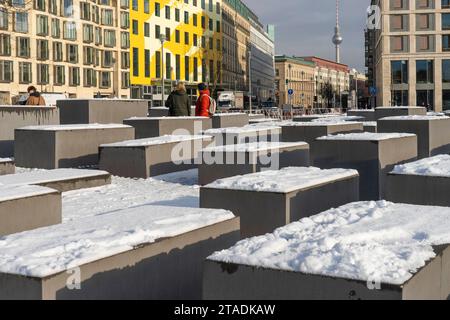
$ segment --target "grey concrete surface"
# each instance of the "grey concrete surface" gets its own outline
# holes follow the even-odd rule
[[[217,114],[212,117],[212,127],[215,128],[240,127],[242,127],[249,124],[249,118],[248,114],[244,113],[229,113],[227,114]]]
[[[426,108],[422,107],[379,107],[375,109],[375,120],[378,120],[382,118],[396,116],[420,115],[424,115],[428,114]]]

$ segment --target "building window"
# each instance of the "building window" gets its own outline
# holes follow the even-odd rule
[[[138,77],[139,75],[139,53],[138,48],[133,48],[133,53],[132,57],[133,65],[133,76]]]
[[[450,13],[443,13],[442,16],[442,30],[450,30]]]
[[[138,21],[139,20],[134,20],[133,18],[132,23],[132,32],[134,35],[138,35],[139,34]]]
[[[138,5],[139,1],[137,0],[132,0],[132,8],[134,11],[138,11]],[[122,1],[127,1],[125,0],[124,0]]]
[[[129,72],[121,72],[121,85],[122,89],[126,89],[130,87],[130,79]]]
[[[94,26],[90,25],[83,24],[83,42],[88,43],[92,43],[94,39],[93,31],[93,27]]]
[[[41,85],[50,83],[49,82],[49,65],[45,64],[37,64],[37,83]]]
[[[443,9],[447,9],[450,8],[450,0],[442,0],[442,7]]]
[[[445,83],[450,83],[450,60],[442,60],[442,82]]]
[[[48,16],[38,15],[36,17],[36,34],[41,36],[45,36],[48,35]]]
[[[130,55],[128,51],[121,52],[121,68],[124,69],[129,69],[130,65]]]
[[[144,23],[144,37],[150,37],[150,24],[148,23]]]
[[[62,15],[65,17],[72,17],[73,13],[73,0],[62,0],[62,4],[63,6],[62,11]]]
[[[12,82],[13,80],[13,62],[11,61],[6,61],[0,60],[0,82]]]
[[[58,0],[49,0],[49,13],[56,15],[58,11]]]
[[[78,47],[77,45],[67,44],[66,47],[67,62],[74,63],[78,63]]]
[[[17,32],[26,33],[28,33],[28,13],[26,12],[15,12],[15,26],[14,30]]]
[[[9,24],[8,13],[6,10],[7,9],[0,8],[0,29],[5,30],[7,30],[9,28]]]
[[[129,13],[127,12],[121,11],[120,16],[120,22],[121,28],[128,29],[130,25],[129,21]]]
[[[149,14],[150,12],[150,1],[148,0],[144,0],[144,13]]]
[[[390,0],[390,9],[393,10],[407,10],[409,7],[409,0]]]
[[[404,60],[400,61],[391,61],[391,78],[392,84],[407,84],[408,82],[408,62]]]
[[[114,47],[116,44],[115,31],[113,30],[104,30],[104,46],[109,47]]]
[[[61,42],[53,42],[53,60],[57,62],[59,62],[63,61],[63,46]]]
[[[37,59],[40,60],[48,60],[49,58],[49,54],[48,41],[46,40],[36,40],[37,42]]]
[[[63,38],[67,40],[76,40],[77,36],[76,23],[74,22],[69,21],[65,21],[63,24],[63,28],[64,30],[63,34]]]
[[[103,51],[102,60],[102,67],[105,68],[109,68],[113,66],[114,64],[114,56],[113,51],[105,50]]]
[[[113,26],[114,22],[113,15],[113,10],[109,9],[102,9],[102,24],[108,26]]]
[[[172,70],[171,63],[171,55],[168,51],[166,54],[165,61],[165,65],[166,79],[170,79],[172,78],[171,74]]]
[[[443,98],[443,110],[450,110],[450,90],[443,90],[442,94]]]
[[[90,4],[87,2],[80,2],[80,18],[83,20],[88,20],[88,22],[91,18],[90,9]]]
[[[28,38],[22,37],[18,37],[16,38],[17,48],[17,56],[20,57],[25,58],[29,58],[30,56],[30,39]]]
[[[408,90],[393,90],[391,100],[392,98],[392,104],[395,106],[408,106],[408,100],[409,102],[408,95]]]
[[[175,77],[176,75],[176,80],[180,80],[181,78],[181,56],[177,54],[175,58],[176,65],[175,68],[176,72]]]
[[[416,102],[417,106],[425,107],[430,111],[434,110],[434,90],[417,90],[416,93]]]
[[[417,60],[416,63],[416,79],[417,83],[421,84],[428,83],[434,83],[434,64],[433,60]]]
[[[170,6],[167,6],[166,4],[165,9],[165,17],[166,19],[170,19],[171,17],[171,11]]]
[[[120,0],[120,7],[125,9],[129,8],[129,0]],[[133,0],[133,4],[134,2],[134,0]]]
[[[65,83],[65,67],[63,66],[54,66],[54,85],[64,85]]]
[[[190,60],[189,56],[185,56],[185,80],[188,81],[190,80],[190,68],[189,63],[190,65]]]
[[[111,86],[111,72],[103,71],[101,72],[100,73],[100,87],[103,88],[110,88]]]
[[[0,56],[10,56],[11,54],[11,39],[10,35],[6,34],[0,34]]]
[[[450,51],[450,35],[443,35],[442,38],[442,50],[445,51]]]
[[[93,86],[96,87],[97,85],[97,74],[96,70],[88,68],[84,68],[83,71],[84,85],[85,87],[89,87]]]
[[[101,45],[102,43],[102,29],[100,27],[96,27],[95,29],[94,38],[94,43],[97,45]]]
[[[130,40],[129,33],[127,32],[121,32],[121,48],[124,49],[128,49],[130,46]]]
[[[52,18],[51,21],[51,36],[54,38],[60,38],[60,20],[56,18]]]
[[[407,52],[409,49],[409,40],[408,36],[392,36],[391,39],[391,52]]]
[[[433,51],[435,50],[434,39],[435,39],[434,36],[428,35],[420,35],[416,37],[417,51],[418,52],[429,51]]]
[[[19,83],[24,84],[28,84],[32,82],[32,64],[28,62],[19,62]]]
[[[157,51],[155,54],[155,64],[156,78],[161,78],[161,52]]]
[[[69,67],[69,85],[72,86],[76,86],[80,85],[80,68],[78,67]]]
[[[161,10],[160,6],[160,3],[157,3],[156,1],[155,6],[155,16],[160,17],[160,8]]]
[[[150,58],[150,50],[146,49],[145,48],[144,55],[144,73],[145,77],[150,77],[150,63],[151,59]]]

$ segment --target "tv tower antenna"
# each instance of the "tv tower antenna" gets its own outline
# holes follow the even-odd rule
[[[336,62],[339,63],[340,63],[340,45],[343,41],[343,39],[340,33],[339,16],[339,0],[336,0],[336,23],[334,35],[332,39],[333,44],[335,45],[336,53]]]

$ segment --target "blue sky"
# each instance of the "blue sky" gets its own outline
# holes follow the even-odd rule
[[[331,42],[335,23],[335,0],[243,0],[259,16],[264,24],[275,24],[277,29],[276,38],[277,36],[276,47],[277,54],[314,55],[334,60],[334,48]],[[366,18],[365,13],[370,1],[366,0],[341,0],[341,31],[344,38],[341,51],[341,58],[342,62],[363,71],[364,67],[364,30]]]

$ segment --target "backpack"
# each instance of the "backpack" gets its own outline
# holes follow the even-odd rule
[[[217,105],[216,101],[210,96],[205,94],[203,95],[202,96],[202,97],[206,95],[209,98],[210,102],[209,109],[208,111],[210,115],[214,115],[216,113]]]

